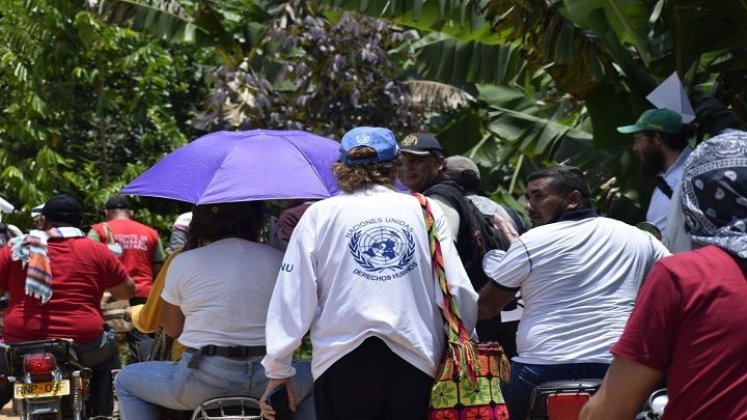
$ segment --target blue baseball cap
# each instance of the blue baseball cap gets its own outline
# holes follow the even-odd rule
[[[339,161],[345,164],[354,166],[392,161],[400,155],[400,149],[395,136],[391,130],[384,128],[363,126],[352,129],[345,134],[341,140]],[[351,159],[347,156],[354,148],[363,146],[370,147],[376,151],[376,156],[359,159]]]

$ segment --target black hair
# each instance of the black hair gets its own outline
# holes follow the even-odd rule
[[[590,190],[585,176],[579,168],[573,166],[560,165],[540,169],[529,174],[527,178],[527,183],[540,178],[549,178],[553,180],[551,186],[556,193],[566,196],[574,191],[579,191],[582,197],[582,205],[586,208],[591,207]]]
[[[464,170],[459,174],[457,179],[455,179],[462,188],[467,192],[478,192],[480,188],[480,179],[478,175],[474,171],[470,170]]]
[[[258,241],[264,217],[264,201],[252,201],[250,202],[211,204],[196,206],[193,210],[193,217],[190,225],[187,244],[184,249],[196,249],[202,241],[216,241],[222,239],[234,237],[256,242]]]

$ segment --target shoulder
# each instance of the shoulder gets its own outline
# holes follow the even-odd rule
[[[107,245],[103,243],[87,237],[79,237],[77,238],[68,238],[63,240],[68,243],[69,243],[71,248],[77,253],[81,255],[90,256],[100,258],[118,260],[107,246]]]
[[[622,221],[606,217],[599,216],[599,217],[594,218],[596,224],[607,228],[616,233],[626,236],[634,235],[641,239],[645,239],[654,238],[651,234],[643,230]]]
[[[263,258],[267,258],[279,260],[283,259],[283,252],[277,249],[265,244],[254,242],[249,241],[241,239],[236,239],[251,251],[251,254]]]
[[[0,248],[0,258],[10,258],[12,251],[12,244],[9,242],[1,247]]]
[[[446,196],[436,193],[432,194],[430,194],[427,198],[451,209],[456,210],[456,207],[453,201],[450,197]]]
[[[140,225],[144,227],[142,228],[149,233],[148,234],[154,238],[155,239],[159,239],[160,237],[157,230],[149,226],[142,224]]]
[[[147,225],[136,220],[130,219],[126,219],[125,218],[124,223],[146,232],[151,233],[157,234],[157,231],[153,228]]]
[[[92,233],[96,234],[96,236],[102,236],[104,232],[104,229],[102,223],[91,224],[89,231],[88,232],[89,237]]]
[[[710,272],[713,274],[729,269],[741,270],[734,257],[717,247],[711,245],[691,251],[675,254],[662,259],[658,263],[669,271],[680,276],[685,276],[700,271]]]
[[[465,197],[463,193],[456,184],[451,181],[447,180],[443,180],[433,185],[424,191],[423,194],[429,197],[437,196],[441,196],[445,198],[450,200],[457,199],[457,197]]]
[[[573,225],[567,224],[570,222],[557,222],[533,227],[519,237],[525,242],[529,242],[544,241],[557,234],[561,230],[574,227]]]

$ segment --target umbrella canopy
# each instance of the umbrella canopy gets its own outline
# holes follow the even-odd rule
[[[312,198],[324,198],[337,194],[336,179],[331,168],[339,156],[339,143],[304,131],[260,130],[238,132],[216,132],[201,137],[169,154],[125,187],[120,193],[173,199],[196,204],[203,204],[270,199]]]

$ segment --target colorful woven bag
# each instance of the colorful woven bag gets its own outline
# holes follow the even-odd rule
[[[474,343],[462,322],[458,307],[446,281],[441,249],[429,203],[422,194],[412,193],[421,203],[428,232],[434,271],[438,279],[444,299],[442,313],[447,329],[447,343],[431,394],[429,420],[508,420],[508,412],[499,385],[501,380],[506,381],[510,380],[510,364],[500,344],[495,342],[483,343]]]

